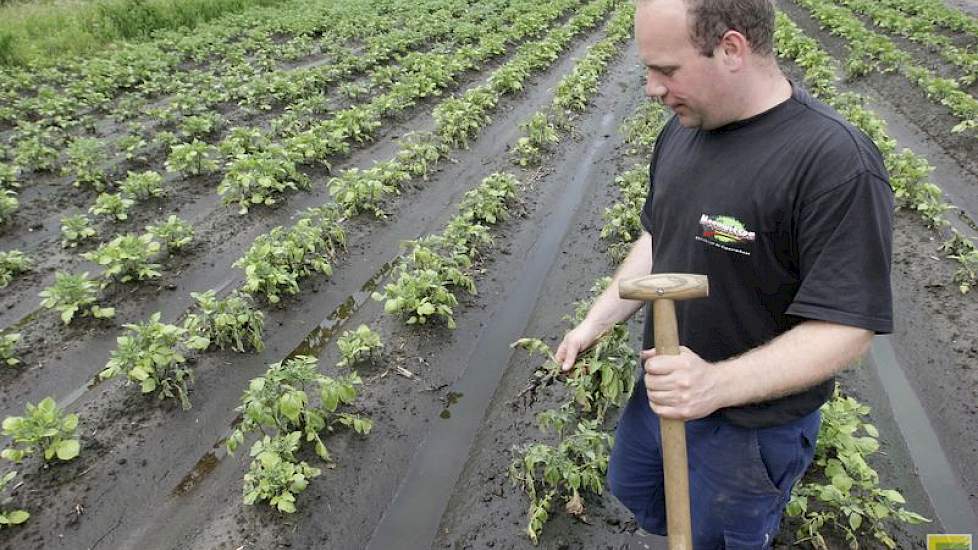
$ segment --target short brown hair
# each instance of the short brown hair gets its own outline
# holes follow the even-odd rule
[[[703,56],[712,57],[713,51],[725,33],[731,29],[743,34],[754,53],[765,56],[773,55],[773,39],[775,20],[773,0],[684,0],[690,21],[690,37],[693,44]]]

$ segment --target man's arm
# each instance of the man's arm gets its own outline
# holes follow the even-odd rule
[[[621,299],[618,295],[618,284],[619,280],[647,275],[651,272],[653,239],[650,233],[643,231],[641,236],[632,246],[629,253],[616,271],[608,288],[595,300],[584,320],[564,337],[555,355],[565,372],[572,367],[578,354],[593,345],[600,335],[617,323],[629,318],[643,305],[642,301]]]
[[[701,418],[720,408],[756,403],[795,393],[826,380],[865,353],[874,333],[862,328],[809,319],[766,344],[734,358],[712,364],[706,362],[689,349],[683,347],[679,356],[660,356],[644,350],[646,387],[653,410],[662,417],[688,419]]]

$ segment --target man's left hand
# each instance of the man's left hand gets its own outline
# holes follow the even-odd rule
[[[654,348],[640,351],[645,373],[644,378],[647,395],[651,407],[655,413],[662,417],[683,420],[691,420],[705,417],[721,407],[718,367],[704,360],[693,351],[681,346],[679,355],[658,355]]]

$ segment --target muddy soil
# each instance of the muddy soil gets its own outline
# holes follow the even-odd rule
[[[311,548],[356,549],[369,547],[396,516],[414,518],[423,543],[402,547],[475,548],[525,548],[526,499],[506,478],[512,446],[540,440],[534,415],[562,397],[558,387],[547,388],[532,405],[516,399],[538,363],[504,345],[520,336],[538,336],[555,345],[569,327],[563,319],[598,277],[614,271],[599,235],[603,210],[617,200],[613,175],[647,158],[627,155],[616,128],[642,99],[641,72],[631,43],[612,64],[589,109],[539,170],[519,171],[507,160],[507,149],[520,136],[518,123],[548,103],[557,81],[601,34],[599,30],[579,39],[552,69],[537,76],[521,97],[507,98],[471,149],[454,153],[428,181],[418,182],[388,206],[388,222],[358,221],[350,231],[350,250],[338,261],[331,279],[308,279],[304,292],[266,315],[266,351],[260,354],[207,353],[196,360],[191,411],[141,395],[117,381],[86,387],[113,347],[113,330],[82,323],[66,338],[49,343],[22,374],[7,379],[0,407],[7,415],[18,411],[26,399],[51,393],[63,396],[82,417],[82,458],[43,471],[35,461],[21,466],[24,484],[13,496],[34,514],[25,526],[0,531],[3,548]],[[299,513],[287,517],[241,503],[241,478],[248,465],[247,446],[229,457],[221,445],[237,415],[234,409],[248,380],[263,373],[268,364],[299,352],[319,355],[323,372],[337,374],[335,336],[364,322],[384,338],[385,351],[379,359],[357,367],[365,382],[354,410],[374,419],[374,431],[366,438],[339,430],[325,440],[336,461],[299,496]],[[939,254],[937,237],[908,212],[897,215],[893,276],[897,324],[894,342],[899,360],[964,488],[978,487],[978,447],[974,430],[978,399],[976,294],[961,296],[951,281],[954,265]],[[464,192],[496,170],[513,170],[527,186],[507,220],[494,229],[495,246],[478,262],[477,296],[461,294],[454,332],[438,324],[418,329],[405,326],[368,298],[399,251],[400,241],[440,231]],[[128,304],[124,320],[140,321],[159,308],[169,319],[187,307],[190,290],[228,287],[240,277],[227,269],[256,234],[286,221],[302,206],[323,202],[324,190],[294,196],[282,209],[214,233],[209,247],[176,278],[118,297]],[[936,521],[895,532],[898,548],[922,548],[926,533],[945,530],[918,473],[879,377],[870,368],[852,367],[839,378],[842,388],[874,408],[869,421],[878,427],[883,448],[872,460],[883,486],[902,491],[910,508]],[[639,531],[627,512],[608,494],[587,496],[587,524],[558,511],[544,531],[541,548],[663,548],[664,540]],[[380,141],[356,152],[346,165],[363,167],[396,151],[398,136],[431,126],[430,116],[419,113],[392,126]],[[962,197],[974,181],[973,165],[959,161],[969,151],[923,132],[915,137],[944,155],[938,169],[958,176]],[[418,481],[419,461],[443,437],[458,443],[434,467],[443,470],[428,492],[405,504],[399,500]],[[473,367],[492,370],[490,383],[475,391],[454,391],[474,376]],[[887,113],[906,129],[922,122],[895,108]],[[855,83],[894,103],[902,96],[870,83]],[[779,548],[791,543],[795,526],[786,521],[778,540]],[[637,350],[641,318],[631,324]],[[319,458],[306,452],[301,457],[316,466]],[[971,506],[978,510],[978,496],[970,489]]]

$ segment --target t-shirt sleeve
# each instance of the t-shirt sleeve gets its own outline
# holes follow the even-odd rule
[[[796,243],[799,261],[800,286],[786,314],[864,328],[879,334],[891,333],[893,329],[890,272],[892,248],[893,193],[887,181],[875,173],[864,171],[849,180],[801,203],[796,228]]]

